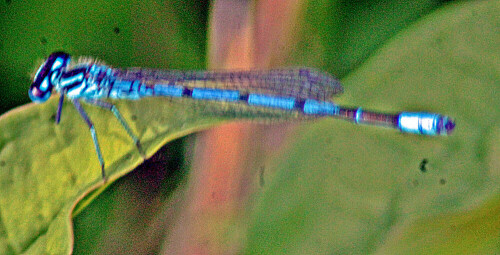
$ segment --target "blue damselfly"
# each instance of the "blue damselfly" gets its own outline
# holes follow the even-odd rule
[[[292,111],[305,116],[318,117],[329,116],[349,120],[357,124],[366,124],[396,128],[402,132],[427,135],[446,135],[451,133],[455,126],[451,118],[439,114],[422,112],[403,112],[395,114],[386,114],[367,111],[357,108],[342,107],[331,101],[331,97],[342,92],[343,88],[337,79],[323,72],[309,68],[295,68],[275,70],[229,71],[186,71],[141,69],[137,68],[125,69],[113,68],[88,59],[70,66],[70,56],[62,52],[55,52],[41,65],[29,90],[29,95],[32,101],[39,103],[47,101],[54,89],[61,95],[56,116],[56,124],[60,121],[63,102],[65,95],[71,101],[89,127],[98,158],[101,166],[102,176],[105,181],[105,166],[94,125],[80,104],[81,99],[85,102],[111,111],[124,128],[142,154],[142,148],[139,140],[115,106],[102,99],[124,99],[135,100],[146,97],[161,97],[190,99],[202,102],[217,102],[223,104],[243,104],[253,107],[270,108],[285,111]]]

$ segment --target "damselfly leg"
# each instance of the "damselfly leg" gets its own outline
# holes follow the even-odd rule
[[[85,102],[98,107],[111,111],[134,142],[139,152],[143,158],[144,159],[145,159],[145,155],[143,151],[142,146],[139,139],[137,137],[132,131],[127,122],[122,116],[116,106],[110,103],[105,102],[100,100],[85,100]]]
[[[84,120],[88,126],[91,134],[98,158],[99,162],[101,166],[101,171],[102,177],[104,182],[106,182],[105,167],[104,161],[102,155],[98,141],[97,135],[94,126],[92,122],[83,108],[77,99],[76,99],[71,100],[71,101]]]

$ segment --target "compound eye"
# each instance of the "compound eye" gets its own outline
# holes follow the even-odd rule
[[[34,77],[33,78],[33,83],[40,75],[40,71],[41,73],[42,69],[43,71],[46,63],[43,63],[39,68],[36,73]]]
[[[30,88],[29,91],[29,96],[32,101],[37,103],[41,103],[47,101],[51,94],[51,90],[52,88],[49,89],[49,87],[47,79],[43,79],[45,80],[40,84],[41,83],[33,83]]]

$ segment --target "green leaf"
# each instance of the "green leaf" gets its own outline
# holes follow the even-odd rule
[[[165,3],[134,1],[113,1],[60,3],[14,2],[1,2],[0,21],[0,43],[2,89],[10,87],[27,99],[27,91],[30,85],[29,74],[35,67],[37,58],[42,59],[55,50],[63,50],[73,54],[84,54],[101,57],[110,63],[120,63],[124,66],[143,66],[169,68],[199,68],[203,67],[206,29],[206,5],[196,5],[187,1],[172,1]],[[55,125],[54,118],[57,97],[42,105],[27,105],[9,112],[0,118],[0,217],[0,254],[35,253],[65,254],[72,250],[72,233],[71,212],[78,200],[100,185],[96,158],[87,128],[70,104],[65,103],[61,125]],[[218,122],[217,118],[198,118],[193,115],[195,108],[190,107],[191,114],[184,111],[185,107],[175,106],[162,113],[154,101],[149,101],[143,109],[132,112],[139,122],[154,118],[156,122],[168,120],[159,126],[143,130],[142,138],[150,155],[160,147],[162,142],[156,139],[160,133],[170,140]],[[112,181],[137,166],[142,161],[119,125],[108,112],[95,109],[86,109],[96,125],[107,166],[106,170]],[[16,98],[17,92],[2,91],[1,110],[6,106],[7,99]],[[145,112],[153,113],[152,109],[158,109],[162,118],[146,117]],[[172,117],[185,122],[172,125]],[[197,119],[198,124],[188,124],[190,118]],[[128,106],[118,106],[125,114]],[[136,52],[141,52],[141,58],[136,58]],[[136,15],[141,18],[130,18]]]
[[[88,128],[70,103],[65,104],[60,125],[55,125],[54,118],[58,98],[53,98],[41,105],[30,104],[12,111],[2,116],[0,120],[0,129],[2,133],[0,139],[0,159],[2,170],[0,174],[0,188],[3,192],[0,200],[1,216],[6,219],[4,226],[10,239],[6,248],[16,253],[37,247],[46,247],[48,252],[58,253],[70,247],[69,232],[71,213],[74,203],[91,190],[102,184],[98,162]],[[234,108],[227,105],[225,116],[219,117],[214,115],[210,106],[204,105],[200,106],[196,103],[169,101],[157,97],[136,102],[115,102],[124,116],[131,116],[132,129],[138,135],[148,158],[166,143],[175,139],[206,128],[226,120],[238,118],[286,118],[294,114],[284,115],[278,111],[252,112],[238,106]],[[139,152],[118,122],[111,113],[104,110],[87,107],[87,111],[93,120],[106,164],[106,172],[110,183],[132,170],[143,161]],[[66,236],[65,240],[54,240],[55,236]],[[49,242],[55,242],[58,247],[51,247]]]
[[[380,49],[357,70],[342,80],[347,91],[336,102],[389,111],[406,110],[423,110],[448,114],[456,118],[457,131],[449,137],[423,137],[398,134],[392,131],[352,125],[328,119],[301,126],[290,138],[292,145],[273,161],[269,171],[275,175],[271,182],[257,197],[257,204],[252,212],[245,254],[368,254],[434,254],[439,253],[494,254],[499,252],[499,201],[500,167],[499,163],[500,125],[500,102],[496,93],[499,89],[499,52],[500,38],[498,32],[500,6],[497,1],[475,1],[453,4],[430,15],[396,36]],[[419,169],[424,158],[428,161],[425,173]]]

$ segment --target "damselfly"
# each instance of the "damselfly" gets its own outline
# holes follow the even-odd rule
[[[80,104],[80,100],[111,111],[121,124],[142,154],[141,143],[115,106],[102,100],[107,98],[135,100],[146,97],[161,97],[190,99],[202,102],[216,102],[222,104],[243,104],[251,107],[270,108],[279,110],[296,112],[301,115],[318,117],[327,116],[342,118],[358,124],[366,124],[396,128],[402,132],[427,135],[446,135],[451,133],[455,126],[451,118],[439,114],[422,112],[403,112],[396,114],[388,114],[365,111],[360,108],[349,108],[340,106],[331,101],[331,97],[342,92],[343,88],[338,80],[328,74],[309,68],[304,68],[258,71],[189,71],[134,69],[115,69],[91,60],[79,62],[69,67],[70,56],[62,52],[55,52],[41,65],[29,90],[31,100],[38,103],[45,102],[51,95],[53,88],[61,95],[56,116],[56,124],[60,121],[64,96],[68,97],[89,127],[100,165],[103,179],[105,180],[105,166],[94,125]]]

